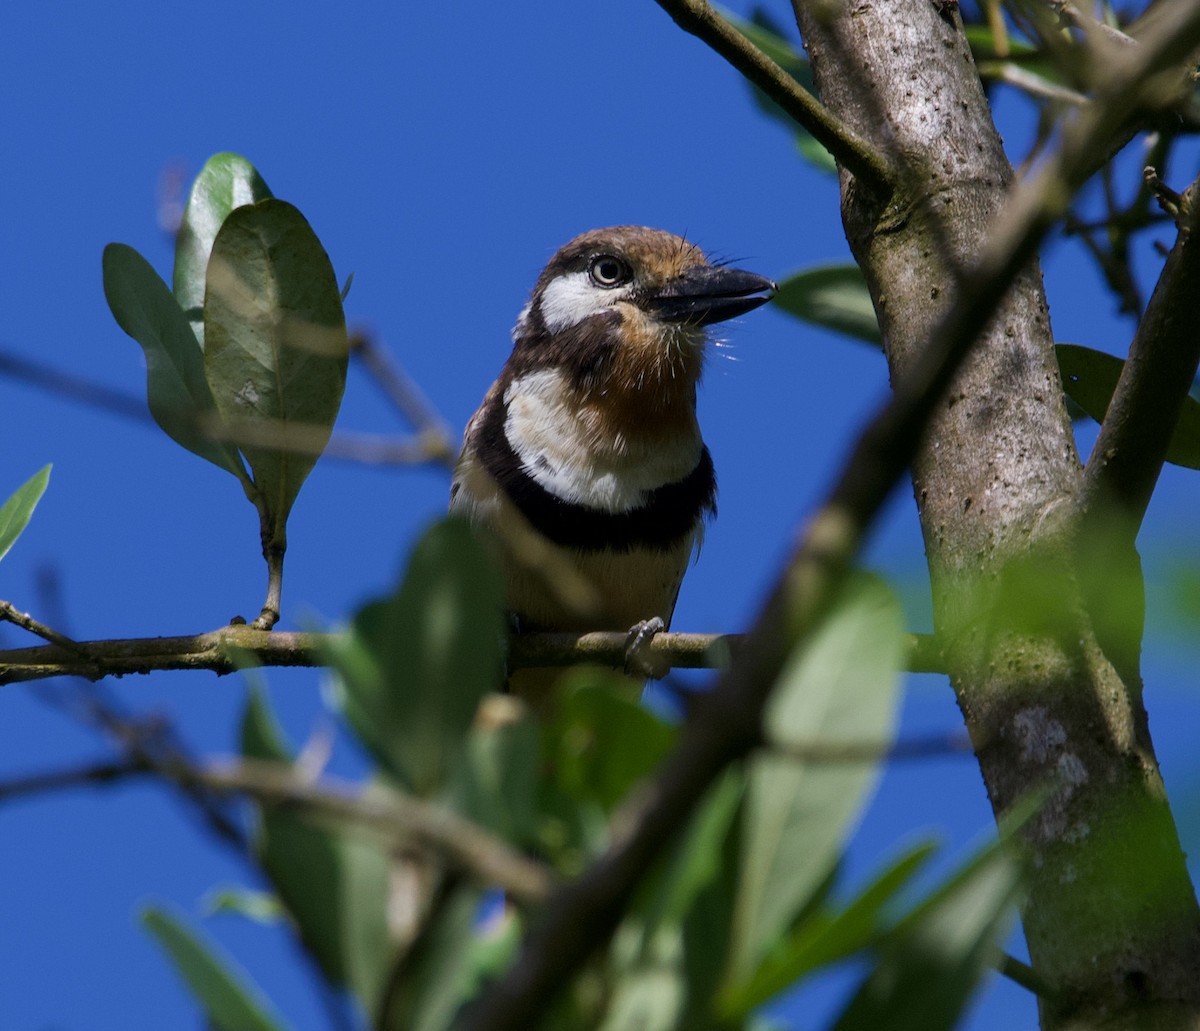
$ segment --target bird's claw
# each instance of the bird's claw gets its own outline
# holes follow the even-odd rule
[[[648,646],[655,636],[666,629],[666,624],[661,617],[655,616],[648,620],[642,621],[630,628],[626,641],[625,660],[625,672],[631,675],[655,679],[664,678],[670,670],[670,664],[664,658],[651,654],[648,650]]]

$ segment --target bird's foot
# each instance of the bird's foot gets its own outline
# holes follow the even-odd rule
[[[662,679],[670,670],[670,664],[664,658],[651,654],[648,649],[649,644],[658,633],[665,631],[666,625],[661,617],[656,616],[650,619],[640,622],[631,627],[627,637],[625,656],[625,669],[628,674],[653,679]]]

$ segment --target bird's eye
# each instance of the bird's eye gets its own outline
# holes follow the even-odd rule
[[[592,280],[596,285],[603,287],[613,287],[627,282],[630,277],[630,270],[623,260],[611,255],[602,255],[593,259],[589,267],[589,273]]]

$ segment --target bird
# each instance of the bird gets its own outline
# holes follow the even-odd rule
[[[467,426],[451,485],[450,512],[486,529],[497,540],[509,611],[520,631],[628,631],[631,659],[649,637],[670,625],[683,577],[716,508],[716,477],[697,419],[697,393],[712,325],[744,314],[769,301],[777,286],[769,278],[711,261],[699,247],[672,232],[624,224],[585,232],[558,249],[539,276],[512,332],[513,351]],[[509,690],[540,708],[559,671],[514,670]]]

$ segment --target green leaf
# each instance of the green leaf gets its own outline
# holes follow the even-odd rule
[[[840,763],[805,761],[767,750],[751,762],[744,812],[739,883],[729,977],[744,979],[790,926],[833,869],[878,773],[878,762]],[[900,671],[905,657],[902,609],[891,591],[878,579],[859,573],[849,581],[840,600],[806,644],[793,652],[780,675],[764,718],[768,743],[806,742],[836,748],[839,743],[879,742],[882,750],[892,741]]]
[[[662,925],[653,935],[647,935],[636,921],[627,921],[617,932],[613,945],[612,993],[599,1031],[627,1031],[633,1027],[641,1031],[672,1031],[679,1026],[679,1018],[686,1001],[683,967],[682,935],[678,926]]]
[[[899,924],[880,947],[880,959],[874,970],[867,976],[835,1025],[835,1031],[873,1031],[885,1027],[892,1031],[948,1031],[956,1025],[976,986],[999,956],[998,944],[1010,923],[1021,889],[1021,865],[1000,841],[969,862]]]
[[[103,284],[107,302],[119,326],[143,348],[147,370],[147,395],[149,408],[158,425],[178,444],[236,476],[244,468],[233,445],[213,440],[209,426],[217,422],[216,406],[204,372],[202,353],[185,315],[164,282],[142,256],[129,246],[112,242],[103,251]]]
[[[217,233],[228,216],[236,208],[270,198],[272,194],[255,168],[245,158],[233,153],[218,153],[208,160],[194,181],[176,238],[173,284],[175,298],[187,317],[202,350],[204,346],[203,310],[208,262]]]
[[[48,464],[36,473],[12,494],[0,508],[0,560],[6,555],[28,524],[36,507],[46,488],[52,466]]]
[[[179,974],[204,1009],[207,1025],[219,1031],[282,1031],[286,1027],[257,988],[248,981],[244,972],[235,968],[231,960],[220,954],[216,947],[162,908],[152,906],[142,910],[141,921],[170,956]]]
[[[571,671],[565,678],[554,723],[547,736],[553,755],[552,763],[560,788],[577,801],[596,801],[607,811],[613,810],[635,784],[651,772],[673,745],[677,733],[647,709],[626,695],[623,679],[605,670],[586,668]]]
[[[436,913],[432,922],[405,960],[405,976],[396,986],[385,1016],[378,1024],[390,1031],[448,1031],[458,1011],[478,981],[481,958],[492,946],[475,931],[481,896],[478,890],[466,886],[454,890]]]
[[[366,839],[326,829],[285,808],[264,806],[261,810],[254,848],[281,902],[293,918],[300,937],[331,981],[350,987],[368,1013],[375,1012],[394,953],[387,927],[390,867],[387,853]],[[242,723],[241,741],[243,754],[250,759],[290,762],[291,757],[264,695],[258,691],[251,693]]]
[[[296,208],[281,200],[269,199],[231,211],[217,234],[208,266],[204,311],[205,332],[204,371],[218,410],[232,431],[253,472],[254,481],[272,519],[270,542],[283,546],[287,516],[304,481],[327,442],[344,391],[349,345],[338,287],[330,261],[308,223]]]
[[[659,922],[678,922],[683,921],[698,895],[720,877],[722,853],[727,840],[733,831],[739,806],[744,796],[745,779],[740,771],[728,771],[709,791],[693,816],[679,847],[667,869],[647,915],[647,924],[652,928]]]
[[[538,726],[526,712],[519,720],[477,724],[470,727],[463,759],[453,772],[448,804],[467,818],[518,847],[533,847],[536,836],[537,802],[541,756]]]
[[[356,734],[385,770],[408,789],[427,797],[443,788],[458,763],[481,698],[502,685],[507,624],[503,583],[490,555],[464,520],[448,519],[435,524],[417,543],[398,591],[390,597],[369,604],[357,613],[348,631],[330,647],[329,658],[341,681],[345,714]]]
[[[976,60],[1026,60],[1039,55],[1040,51],[1031,44],[1010,34],[1005,37],[1007,52],[1002,58],[997,48],[995,34],[989,26],[982,24],[970,24],[963,27],[964,34]]]
[[[1096,422],[1102,423],[1124,368],[1124,360],[1084,346],[1059,343],[1055,348],[1065,392]],[[1184,401],[1180,416],[1166,454],[1166,461],[1189,469],[1200,469],[1200,402],[1188,395]]]
[[[910,880],[935,850],[933,842],[922,842],[908,850],[894,863],[889,866],[839,913],[817,912],[797,926],[778,949],[774,950],[748,979],[725,990],[720,1001],[722,1015],[728,1019],[748,1017],[752,1011],[816,968],[845,958],[873,943],[880,935],[882,910]]]
[[[681,857],[687,865],[678,869],[685,884],[680,886],[679,902],[687,904],[682,926],[684,949],[683,970],[687,987],[687,1010],[679,1026],[700,1031],[726,1031],[731,1025],[715,1020],[713,1000],[729,958],[735,901],[738,890],[737,869],[741,852],[741,808],[744,798],[746,770],[728,770],[722,781],[712,788],[704,807],[693,820]],[[663,908],[668,915],[674,907],[668,902]]]
[[[801,319],[862,340],[877,346],[882,346],[882,337],[866,282],[857,264],[850,263],[814,267],[794,274],[781,282],[772,304]]]
[[[286,915],[286,911],[277,895],[270,892],[259,891],[238,887],[228,887],[211,891],[205,896],[204,906],[206,915],[227,914],[236,914],[262,924],[270,924],[277,923]]]

